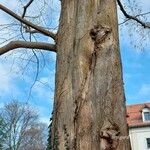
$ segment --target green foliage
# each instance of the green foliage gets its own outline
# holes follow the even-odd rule
[[[59,146],[58,148],[59,144],[59,135],[58,137],[59,134],[57,129],[54,134],[53,145],[52,144],[52,137],[51,139],[52,132],[51,134],[52,129],[52,125],[53,115],[53,111],[51,115],[52,117],[50,119],[50,124],[48,128],[49,128],[48,139],[47,140],[48,142],[46,150],[59,150]]]
[[[65,149],[68,150],[69,150],[69,144],[68,146],[69,142],[69,134],[68,134],[66,125],[64,123],[64,134],[65,138],[64,136],[65,145]]]
[[[7,135],[6,128],[6,124],[1,116],[0,117],[0,150],[2,150],[3,146],[3,143],[6,139]]]
[[[54,139],[54,150],[59,150],[59,146],[58,148],[59,144],[59,135],[58,137],[59,133],[57,129],[55,132]]]
[[[48,135],[47,143],[48,141],[47,146],[46,150],[52,150],[53,149],[51,143],[51,135],[52,121],[52,116],[50,119],[50,124],[48,128],[49,128]],[[53,116],[53,113],[52,114]]]

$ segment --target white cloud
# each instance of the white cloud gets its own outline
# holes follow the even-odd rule
[[[19,53],[18,53],[11,55],[11,52],[0,57],[0,89],[0,96],[1,98],[5,97],[10,96],[13,98],[17,98],[20,94],[25,92],[24,89],[20,89],[21,85],[18,83],[21,81],[25,83],[28,83],[28,78],[29,78],[26,74],[22,74],[23,72],[22,67],[21,69],[20,65],[22,62],[19,63],[15,62],[15,57],[19,56]]]
[[[49,119],[50,121],[50,116],[46,117],[41,117],[40,120],[41,122],[47,124],[47,127],[50,123]]]
[[[1,4],[5,6],[6,7],[13,9],[15,9],[18,4],[19,1],[13,0],[12,0],[8,2],[8,0],[4,0],[0,2],[2,3]]]
[[[4,95],[8,95],[6,94],[9,93],[13,91],[17,92],[18,91],[16,85],[14,84],[15,76],[14,74],[9,71],[9,67],[11,67],[7,64],[0,64],[0,85],[1,83],[0,90],[0,96]]]
[[[37,94],[36,95],[40,98],[38,99],[42,99],[43,101],[43,96],[45,100],[48,100],[48,102],[52,102],[53,101],[49,101],[53,99],[53,90],[50,84],[51,84],[50,82],[50,78],[48,77],[43,77],[38,80],[41,82],[36,82],[34,87],[33,88],[33,92]],[[52,83],[53,86],[54,83]],[[51,81],[53,82],[55,81]]]

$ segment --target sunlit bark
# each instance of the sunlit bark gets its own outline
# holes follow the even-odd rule
[[[128,137],[128,131],[126,122],[125,99],[123,85],[121,63],[118,38],[118,26],[116,8],[116,2],[113,0],[62,0],[62,10],[61,12],[60,23],[57,40],[57,58],[56,81],[54,112],[51,130],[51,147],[54,149],[65,150],[63,149],[76,150],[130,150],[130,145]]]

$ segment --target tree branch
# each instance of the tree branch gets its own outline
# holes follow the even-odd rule
[[[23,7],[24,9],[22,16],[22,18],[24,18],[28,7],[31,5],[34,0],[31,0]]]
[[[29,21],[21,17],[9,9],[4,6],[0,4],[0,9],[4,11],[5,12],[19,21],[28,26],[38,31],[43,34],[52,38],[55,40],[56,38],[56,34],[54,34],[54,33],[47,30],[37,25],[36,25]]]
[[[117,0],[118,6],[119,4],[120,9],[126,18],[128,18],[128,20],[133,20],[140,24],[145,28],[150,28],[150,23],[146,23],[142,21],[137,18],[138,14],[137,16],[132,16],[127,13],[120,1],[121,0]]]
[[[21,48],[27,48],[36,49],[40,49],[49,51],[56,52],[56,46],[54,44],[50,44],[42,42],[35,42],[19,41],[11,41],[11,42],[4,46],[0,48],[0,55],[1,55],[10,51],[14,49]]]
[[[145,12],[147,13],[142,13],[135,16],[135,17],[144,16],[150,14],[150,12]],[[127,19],[120,23],[118,24],[121,25],[125,23],[130,20],[128,17]]]

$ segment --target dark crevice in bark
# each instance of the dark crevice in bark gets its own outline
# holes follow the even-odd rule
[[[74,150],[78,149],[77,148],[76,138],[78,133],[78,125],[80,118],[80,116],[79,115],[82,108],[86,100],[86,96],[85,95],[84,99],[82,95],[85,94],[86,95],[86,90],[89,79],[88,81],[89,77],[88,73],[84,80],[82,84],[81,83],[81,88],[78,93],[79,93],[76,99],[75,100],[75,107],[76,105],[75,109],[74,120],[75,136],[76,134],[74,145]]]
[[[101,50],[101,45],[104,41],[105,43],[105,40],[110,32],[111,32],[111,29],[107,27],[104,27],[100,25],[101,26],[95,26],[93,27],[95,28],[91,29],[90,34],[91,38],[94,42],[94,49],[91,56],[90,71],[91,69],[93,73],[94,70],[96,65],[98,52],[99,51]]]

